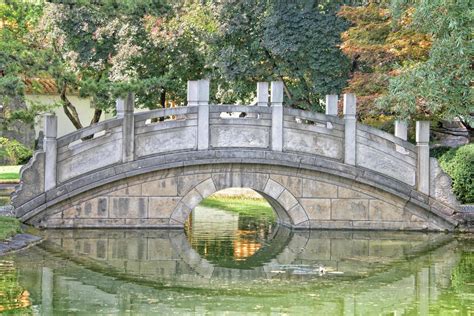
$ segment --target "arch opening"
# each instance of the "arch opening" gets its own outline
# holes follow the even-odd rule
[[[278,224],[281,220],[279,212],[275,208],[281,207],[270,197],[249,188],[227,188],[214,193],[203,199],[190,213],[184,225],[186,236],[192,248],[203,258],[218,266],[229,268],[249,269],[262,264],[270,244],[275,242],[274,238],[280,228]]]

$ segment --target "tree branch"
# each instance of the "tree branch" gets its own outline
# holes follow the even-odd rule
[[[66,95],[67,85],[68,84],[64,83],[61,88],[60,91],[60,97],[63,104],[63,109],[66,115],[72,123],[76,129],[80,129],[84,126],[81,124],[79,116],[76,109],[69,100]]]

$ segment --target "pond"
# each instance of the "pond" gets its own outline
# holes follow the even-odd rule
[[[184,230],[51,230],[43,232],[47,240],[41,244],[14,255],[0,258],[0,312],[28,314],[71,314],[75,315],[118,314],[245,314],[258,315],[281,314],[326,315],[429,315],[472,315],[474,311],[474,244],[472,239],[445,234],[352,231],[292,231],[276,224],[272,209],[255,200],[242,203],[216,200],[203,203],[194,210]]]

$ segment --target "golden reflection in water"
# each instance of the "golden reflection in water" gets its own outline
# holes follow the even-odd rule
[[[215,216],[203,216],[202,209],[198,208],[190,215],[185,223],[185,230],[188,241],[195,250],[205,257],[214,255],[212,250],[219,249],[225,243],[232,247],[227,254],[227,259],[231,256],[234,261],[242,261],[254,255],[263,245],[254,237],[258,236],[263,237],[266,235],[263,227],[258,226],[254,229],[246,227],[239,227],[239,215],[230,214],[227,212],[219,210],[213,210]],[[219,215],[223,216],[220,219]]]
[[[0,313],[13,310],[29,308],[31,306],[30,293],[25,289],[20,286],[18,279],[18,275],[13,261],[0,260]]]
[[[255,233],[254,231],[244,230],[240,229],[236,231],[236,238],[233,243],[233,248],[234,260],[238,261],[240,260],[244,260],[254,254],[262,247],[261,243],[257,242],[254,240],[248,239],[249,236],[253,236]]]

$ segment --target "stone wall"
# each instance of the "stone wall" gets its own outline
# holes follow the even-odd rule
[[[221,164],[183,167],[150,173],[115,182],[82,194],[48,209],[39,217],[31,219],[29,223],[44,227],[182,227],[193,208],[199,204],[203,199],[220,190],[233,187],[251,188],[265,197],[274,208],[281,224],[295,228],[380,229],[397,230],[442,230],[450,227],[448,223],[404,199],[367,185],[315,171],[263,165]]]

